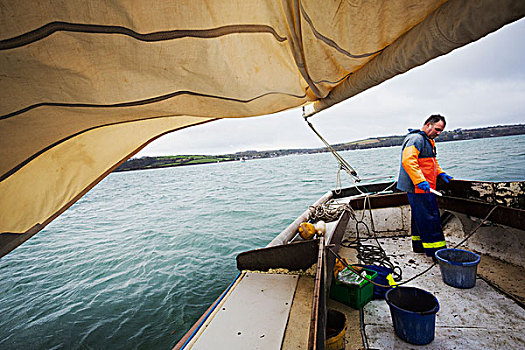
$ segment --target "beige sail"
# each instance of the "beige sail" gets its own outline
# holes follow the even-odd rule
[[[114,169],[154,139],[169,132],[221,118],[248,117],[268,114],[305,105],[314,113],[357,94],[394,76],[478,39],[525,15],[525,2],[520,0],[380,1],[272,1],[252,0],[230,1],[118,1],[54,0],[42,2],[7,0],[0,3],[0,233],[19,233],[16,243],[1,248],[2,255],[44,227]]]

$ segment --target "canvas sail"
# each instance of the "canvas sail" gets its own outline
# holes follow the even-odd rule
[[[525,2],[519,0],[483,1],[466,0],[332,1],[272,1],[252,0],[230,1],[118,1],[54,0],[42,2],[5,0],[0,3],[0,232],[4,238],[0,253],[4,254],[44,227],[117,167],[153,140],[169,132],[223,118],[248,117],[269,114],[305,105],[311,113],[315,113],[421,64],[480,38],[525,15]]]

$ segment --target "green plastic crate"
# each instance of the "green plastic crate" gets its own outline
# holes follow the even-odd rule
[[[347,305],[355,309],[359,309],[371,300],[373,295],[373,284],[365,280],[358,285],[348,284],[339,281],[333,277],[330,289],[330,298]],[[367,279],[374,280],[377,275],[377,272],[369,269],[363,268],[367,273]]]

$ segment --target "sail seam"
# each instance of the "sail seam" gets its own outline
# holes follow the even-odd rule
[[[303,17],[309,25],[315,37],[323,42],[329,46],[335,49],[339,52],[351,58],[363,58],[372,56],[377,54],[381,52],[386,49],[389,45],[382,48],[373,52],[366,53],[360,54],[353,54],[339,46],[335,41],[327,37],[319,32],[315,27],[312,21],[306,12],[301,4],[300,6]]]
[[[257,99],[270,95],[285,95],[297,98],[302,98],[306,97],[306,94],[300,95],[282,92],[270,92],[248,99],[239,99],[230,97],[226,97],[188,91],[178,91],[150,98],[134,101],[111,104],[70,103],[60,102],[43,102],[34,104],[23,108],[13,112],[2,115],[0,115],[0,120],[7,119],[40,107],[60,107],[83,108],[117,108],[141,106],[164,101],[181,95],[190,95],[200,97],[210,98],[235,102],[242,103],[249,103]]]
[[[128,36],[138,40],[147,42],[168,41],[187,37],[207,39],[220,37],[225,35],[249,33],[271,33],[278,42],[285,42],[287,38],[279,35],[272,26],[255,24],[243,24],[229,25],[207,29],[185,29],[153,32],[144,34],[122,26],[73,23],[67,22],[55,21],[46,24],[36,29],[14,37],[0,41],[0,50],[7,50],[16,48],[30,44],[43,39],[57,32],[72,32],[94,34],[116,34]]]
[[[63,138],[51,144],[30,156],[7,172],[0,176],[0,183],[6,179],[15,173],[36,158],[47,151],[72,138],[92,130],[104,127],[133,122],[136,122],[169,117],[179,117],[182,115],[172,115],[170,116],[160,116],[150,117],[132,120],[116,122],[93,126],[89,128],[80,131]],[[221,119],[222,118],[210,118],[209,121]]]
[[[125,157],[115,164],[109,169],[98,177],[81,191],[74,197],[68,202],[59,209],[52,215],[46,219],[40,224],[40,223],[36,225],[31,228],[36,230],[36,232],[32,233],[33,235],[37,233],[76,202],[84,195],[103,179],[113,171],[127,160],[136,154],[145,147],[153,141],[169,133],[187,128],[189,127],[203,124],[217,120],[222,118],[217,118],[204,121],[200,122],[190,125],[179,127],[172,129],[166,131],[153,137],[147,141],[130,153]],[[27,232],[23,234],[27,234]]]

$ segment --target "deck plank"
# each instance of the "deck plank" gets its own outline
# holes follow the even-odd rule
[[[309,330],[313,300],[314,278],[307,276],[300,276],[293,302],[288,323],[286,329],[282,349],[285,350],[291,350],[308,349],[308,344]]]
[[[247,273],[228,298],[210,323],[193,345],[192,349],[281,349],[283,337],[298,279],[296,275]]]

